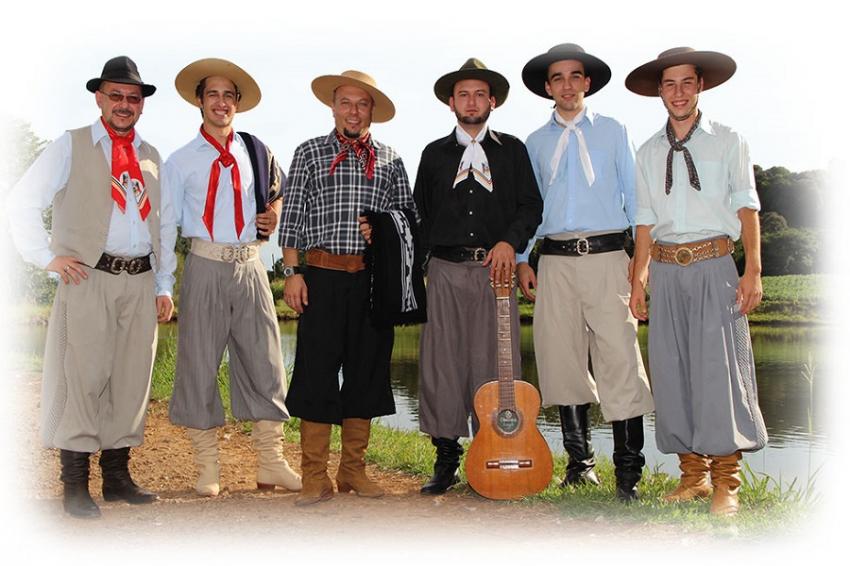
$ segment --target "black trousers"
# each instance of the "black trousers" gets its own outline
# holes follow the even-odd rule
[[[290,414],[309,421],[338,424],[345,418],[369,418],[396,413],[390,382],[390,363],[394,339],[393,326],[375,328],[370,319],[370,276],[368,270],[353,273],[308,267],[304,276],[308,293],[308,305],[299,318],[294,372],[286,400]],[[342,384],[338,377],[342,367]]]

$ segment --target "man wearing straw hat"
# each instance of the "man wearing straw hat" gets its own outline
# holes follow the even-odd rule
[[[229,354],[231,410],[236,419],[253,421],[252,439],[257,455],[257,488],[272,491],[277,485],[293,492],[301,488],[300,477],[290,468],[283,455],[281,422],[289,417],[284,403],[286,386],[276,311],[265,268],[259,258],[259,248],[277,226],[284,178],[271,151],[257,138],[244,132],[234,133],[234,114],[252,109],[260,102],[261,92],[253,78],[237,65],[222,59],[200,59],[183,68],[174,80],[178,93],[190,104],[201,109],[202,124],[196,137],[169,157],[165,167],[183,236],[191,239],[191,251],[186,260],[181,289],[178,346],[175,383],[169,411],[172,422],[187,427],[199,473],[195,488],[199,495],[216,496],[220,489],[217,428],[224,424],[224,412],[218,389],[217,373],[226,346]]]
[[[736,63],[725,54],[674,47],[631,72],[625,81],[628,89],[640,95],[660,97],[669,115],[663,128],[640,147],[637,157],[637,198],[635,264],[630,306],[635,317],[650,321],[649,359],[656,405],[656,441],[661,452],[678,454],[682,473],[679,486],[664,498],[668,501],[686,501],[711,495],[711,514],[734,515],[738,509],[741,451],[755,451],[766,445],[767,433],[758,404],[753,357],[746,315],[759,304],[762,294],[758,212],[760,208],[748,146],[739,133],[704,116],[698,108],[699,94],[727,81],[736,71]],[[741,237],[747,265],[740,279],[731,254],[737,238]],[[645,291],[650,274],[652,295],[648,313]]]
[[[635,499],[645,460],[642,450],[644,442],[642,415],[653,411],[652,397],[637,340],[637,322],[628,310],[628,256],[623,247],[634,221],[634,152],[624,126],[612,118],[594,113],[584,101],[607,85],[611,75],[609,66],[577,45],[566,42],[530,60],[523,69],[523,82],[533,93],[556,103],[549,121],[528,137],[527,145],[544,200],[544,217],[536,236],[543,239],[537,275],[527,262],[533,243],[518,256],[518,278],[525,297],[535,301],[534,340],[538,372],[544,405],[558,405],[565,451],[570,456],[562,486],[583,483],[599,484],[594,469],[595,457],[590,441],[589,404],[599,402],[604,419],[612,423],[617,497],[625,502]],[[588,369],[588,354],[592,364],[592,376]]]
[[[473,399],[478,387],[498,376],[496,301],[489,281],[510,279],[515,269],[515,250],[523,249],[539,223],[543,206],[525,146],[515,137],[492,130],[487,124],[491,111],[506,102],[510,83],[500,74],[487,68],[481,61],[473,58],[435,82],[435,95],[455,113],[457,124],[450,134],[429,144],[423,151],[413,195],[421,216],[422,238],[429,255],[427,297],[428,321],[422,329],[419,374],[419,408],[420,430],[430,435],[437,454],[433,475],[421,489],[422,494],[443,494],[458,481],[456,473],[463,450],[457,438],[469,436],[469,418],[473,413]],[[513,375],[520,376],[519,325],[516,300],[511,297]]]
[[[170,320],[173,308],[171,294],[174,280],[176,227],[169,200],[162,195],[159,153],[139,136],[135,129],[146,99],[157,88],[142,81],[135,63],[125,55],[107,60],[100,77],[89,80],[85,86],[94,96],[102,115],[92,125],[69,131],[47,146],[9,195],[9,221],[14,241],[25,260],[62,277],[50,316],[43,371],[41,439],[46,447],[59,448],[64,510],[74,517],[95,518],[102,514],[88,492],[90,454],[99,451],[105,501],[123,500],[133,504],[151,503],[158,497],[134,484],[128,469],[130,447],[141,445],[156,345],[156,323]],[[49,237],[42,223],[42,211],[52,205],[52,233]]]
[[[366,476],[364,456],[369,442],[371,418],[396,412],[390,384],[390,361],[393,345],[393,326],[375,327],[370,318],[370,274],[363,259],[367,241],[359,226],[365,211],[378,212],[415,210],[409,183],[402,161],[392,148],[372,138],[370,124],[389,121],[395,114],[394,105],[367,74],[354,70],[316,78],[312,83],[312,91],[321,102],[331,108],[335,126],[330,133],[306,141],[295,150],[285,191],[280,233],[286,279],[284,297],[287,304],[299,313],[295,367],[287,403],[292,415],[301,418],[301,434],[303,489],[296,500],[297,505],[313,504],[333,497],[333,485],[327,472],[331,424],[341,424],[342,449],[336,482],[339,492],[355,491],[361,497],[380,497],[384,491]],[[304,251],[306,268],[299,266],[299,253]]]

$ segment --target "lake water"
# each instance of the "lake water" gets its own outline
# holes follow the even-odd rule
[[[818,398],[819,392],[827,388],[818,387],[819,381],[827,377],[814,368],[814,388],[810,389],[807,366],[818,359],[819,346],[825,337],[825,329],[810,327],[768,327],[752,326],[751,330],[756,364],[760,404],[769,434],[769,442],[766,448],[753,454],[745,454],[744,460],[756,474],[766,474],[786,486],[796,479],[798,485],[805,485],[826,462],[830,454],[822,402]],[[418,430],[418,386],[417,381],[419,330],[418,326],[397,329],[392,368],[392,384],[398,414],[380,419],[385,425],[406,430]],[[655,447],[653,414],[644,418],[646,442],[644,451],[648,465],[678,477],[678,458],[674,455],[661,454]],[[563,453],[557,408],[543,408],[538,420],[538,426],[554,453]],[[597,454],[611,457],[613,442],[610,424],[604,423],[598,409],[595,405],[592,410],[592,440]],[[521,336],[523,378],[537,385],[531,325],[523,325]],[[281,327],[281,344],[285,365],[290,372],[294,362],[296,322],[282,322]],[[41,355],[44,343],[44,327],[31,328],[33,334],[29,340],[32,354]],[[165,347],[176,338],[176,324],[160,327],[160,347]],[[647,330],[643,325],[638,333],[645,360]]]

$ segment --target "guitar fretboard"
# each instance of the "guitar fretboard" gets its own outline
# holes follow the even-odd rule
[[[496,302],[497,307],[498,365],[499,397],[499,410],[511,409],[516,412],[516,407],[512,357],[511,316],[510,297],[497,297]]]

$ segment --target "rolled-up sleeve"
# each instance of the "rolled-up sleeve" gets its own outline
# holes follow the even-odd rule
[[[652,207],[650,186],[646,168],[647,155],[639,152],[637,156],[635,170],[635,198],[636,206],[634,218],[635,225],[647,225],[651,226],[657,224],[657,217]]]
[[[742,137],[738,135],[738,143],[730,144],[728,159],[729,167],[731,198],[732,210],[737,211],[744,208],[760,211],[760,203],[755,184],[754,171],[748,144]]]

